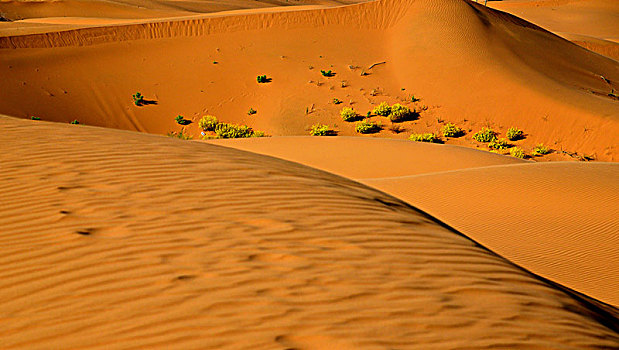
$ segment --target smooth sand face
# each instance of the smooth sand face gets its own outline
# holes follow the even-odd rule
[[[616,309],[605,310],[541,281],[458,234],[443,227],[398,200],[354,182],[293,163],[228,148],[121,131],[1,118],[0,195],[0,241],[0,328],[3,349],[90,348],[260,349],[287,348],[324,349],[376,349],[383,348],[422,349],[503,348],[543,349],[612,348],[618,345]]]
[[[190,134],[200,135],[196,122],[205,114],[213,114],[226,122],[246,124],[272,135],[307,135],[309,127],[316,123],[328,124],[344,136],[356,135],[353,123],[343,122],[338,113],[343,106],[352,106],[362,115],[381,102],[400,103],[423,110],[419,119],[400,124],[402,133],[391,132],[392,123],[386,118],[371,117],[386,127],[375,136],[404,139],[414,132],[438,132],[444,123],[453,121],[469,131],[465,137],[447,143],[476,147],[470,136],[482,127],[491,126],[502,134],[513,125],[526,131],[528,137],[517,144],[528,152],[539,142],[558,150],[592,156],[600,160],[614,160],[617,147],[619,104],[609,93],[619,89],[619,67],[617,62],[585,50],[517,18],[463,0],[431,0],[409,1],[390,0],[347,6],[295,11],[244,10],[233,15],[217,13],[170,19],[144,19],[139,23],[51,32],[38,35],[17,35],[0,37],[0,101],[0,112],[19,117],[39,116],[44,119],[65,122],[77,119],[86,124],[163,134],[181,129],[173,120],[178,114],[195,122],[185,128]],[[132,105],[131,95],[138,91],[158,104],[139,107]],[[263,73],[274,79],[270,84],[258,84],[255,78]],[[334,70],[335,77],[323,77],[319,70]],[[259,112],[253,116],[246,114],[251,107]],[[559,159],[570,159],[566,154],[554,154]],[[412,94],[422,101],[411,103]],[[344,102],[335,106],[334,97]],[[373,63],[387,62],[369,69]]]

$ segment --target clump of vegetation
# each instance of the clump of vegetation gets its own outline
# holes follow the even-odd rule
[[[257,77],[257,82],[260,83],[267,83],[271,81],[272,79],[267,77],[267,75],[260,75],[258,76]]]
[[[76,119],[72,121],[71,120],[70,124],[73,124],[76,125],[81,123]]]
[[[250,108],[247,113],[248,115],[252,115],[257,113],[257,111],[252,108]]]
[[[398,134],[403,132],[406,130],[401,126],[396,124],[392,124],[389,128],[390,131],[396,134]]]
[[[144,103],[144,97],[140,92],[136,92],[136,93],[132,95],[133,100],[135,105],[138,106],[142,106]]]
[[[310,131],[310,135],[313,136],[331,136],[336,134],[335,130],[330,129],[328,125],[318,123],[311,126]]]
[[[452,123],[448,123],[441,128],[441,132],[444,137],[454,137],[452,138],[463,136],[464,134],[464,130]]]
[[[184,128],[182,128],[181,131],[177,132],[172,131],[166,134],[169,137],[177,138],[185,140],[189,140],[193,138],[193,136],[185,132]]]
[[[517,158],[523,159],[527,156],[526,155],[522,148],[518,147],[514,147],[510,149],[510,155]]]
[[[385,102],[381,102],[378,106],[375,107],[372,111],[373,114],[382,116],[386,117],[390,115],[392,110],[390,105]]]
[[[345,121],[350,122],[356,120],[358,116],[354,109],[349,107],[345,107],[341,110],[340,114],[341,118]]]
[[[215,128],[215,132],[218,137],[226,139],[227,138],[248,138],[254,136],[254,131],[249,127],[244,125],[240,125],[224,123],[218,123]]]
[[[333,104],[337,105],[342,103],[342,101],[336,98],[333,98]]]
[[[396,104],[392,105],[391,108],[391,112],[389,115],[390,120],[393,122],[401,122],[407,120],[411,118],[415,112],[410,110],[408,107],[402,105],[396,103]]]
[[[216,126],[219,122],[217,118],[211,115],[207,115],[202,117],[198,123],[199,126],[202,130],[207,131],[214,131]]]
[[[499,150],[503,150],[509,148],[509,145],[507,140],[503,138],[498,138],[500,139],[494,138],[488,145],[488,146],[490,149]]]
[[[473,139],[479,142],[481,142],[485,143],[490,142],[496,138],[496,132],[489,128],[484,127],[479,131],[473,135]]]
[[[335,75],[335,73],[330,70],[326,71],[324,70],[320,70],[321,74],[326,77],[331,77]]]
[[[189,120],[185,119],[184,118],[182,115],[178,115],[175,119],[176,123],[180,125],[187,125],[193,123]]]
[[[544,155],[550,153],[551,150],[546,146],[540,143],[533,148],[532,154],[535,156],[539,156]]]
[[[441,141],[439,137],[436,134],[432,133],[414,133],[410,135],[409,140],[419,142],[440,143]]]
[[[32,116],[31,115],[31,120],[41,120],[41,118],[40,117]]]
[[[414,102],[412,103],[417,102],[421,100],[413,95],[411,97],[411,102]]]
[[[524,136],[524,135],[523,131],[515,127],[510,127],[506,133],[506,137],[511,141],[514,141],[522,139]]]
[[[357,122],[355,128],[358,133],[365,134],[375,133],[380,131],[381,129],[382,131],[382,126],[378,123],[364,120],[364,121]]]

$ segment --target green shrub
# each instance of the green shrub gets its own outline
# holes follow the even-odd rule
[[[310,130],[310,135],[313,136],[328,136],[335,135],[335,131],[329,128],[329,127],[330,126],[318,123],[313,125],[312,126]]]
[[[248,115],[252,115],[257,113],[257,111],[252,108],[250,108],[247,113]]]
[[[253,133],[251,137],[266,137],[268,136],[265,132],[261,131],[253,131]]]
[[[73,124],[76,125],[81,123],[79,121],[75,119],[76,120],[71,121],[70,124]]]
[[[323,76],[327,77],[331,77],[335,75],[335,73],[330,70],[328,71],[322,70],[320,71]]]
[[[340,115],[343,120],[348,122],[356,120],[358,116],[354,109],[349,107],[345,107],[341,109]]]
[[[448,123],[441,128],[441,132],[444,137],[459,137],[464,135],[464,130],[452,123]]]
[[[260,75],[258,76],[257,77],[257,82],[260,83],[267,83],[271,81],[272,79],[267,77],[266,75]]]
[[[412,111],[407,107],[396,103],[396,104],[392,105],[391,108],[391,112],[389,115],[390,120],[393,122],[401,122],[412,118],[415,112],[416,111]]]
[[[167,133],[167,136],[170,137],[177,138],[185,140],[189,140],[193,138],[193,136],[186,133],[185,132],[184,128],[182,128],[180,132],[171,132]]]
[[[503,138],[497,139],[498,138],[494,138],[488,145],[488,146],[490,149],[499,150],[503,150],[509,148],[509,145],[507,140]]]
[[[417,102],[421,100],[413,95],[411,97],[411,102],[414,102],[412,103]]]
[[[473,139],[479,142],[487,143],[495,139],[496,137],[496,132],[489,128],[484,127],[478,132],[473,135]]]
[[[381,102],[378,106],[373,109],[372,112],[373,114],[382,116],[386,117],[390,115],[391,113],[391,106],[385,102]]]
[[[333,98],[333,104],[337,105],[342,103],[342,101],[336,98]]]
[[[510,127],[506,133],[507,140],[508,139],[512,141],[515,141],[523,138],[523,131],[515,127]]]
[[[199,126],[202,130],[207,131],[214,131],[218,123],[218,119],[214,116],[210,115],[207,115],[202,117],[198,123]]]
[[[510,149],[510,155],[514,157],[522,159],[526,157],[526,155],[522,148],[518,147],[514,147]]]
[[[31,115],[31,120],[41,120],[41,118],[40,117],[32,116]]]
[[[551,150],[546,146],[540,143],[534,147],[532,153],[534,156],[538,156],[543,155],[550,153]]]
[[[252,137],[254,134],[253,130],[249,127],[244,125],[240,125],[223,123],[218,123],[215,127],[215,131],[216,135],[220,138],[245,138]]]
[[[193,123],[190,120],[184,119],[184,117],[180,115],[178,115],[175,119],[176,123],[180,125],[187,125]]]
[[[440,143],[441,141],[436,134],[432,133],[424,133],[420,134],[418,133],[414,133],[410,135],[409,140],[419,142]]]
[[[144,103],[144,97],[140,92],[136,92],[136,93],[132,95],[133,100],[135,105],[138,106],[142,106]]]
[[[382,126],[378,123],[373,122],[364,120],[364,121],[357,122],[355,127],[357,132],[363,134],[367,134],[379,132],[382,128]]]

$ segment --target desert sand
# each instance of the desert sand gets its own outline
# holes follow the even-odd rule
[[[8,0],[0,4],[0,349],[619,349],[619,165],[619,52],[619,8],[613,0],[508,0],[484,5],[466,0],[227,0],[223,1],[165,0]],[[489,145],[472,138],[483,127],[490,127],[502,138],[511,126],[524,130],[523,138],[508,142],[526,152],[525,160],[489,151]],[[202,130],[198,121],[205,115],[265,132],[269,137],[213,140],[214,131]],[[400,123],[370,112],[381,102],[402,104],[418,112]],[[461,137],[440,136],[442,145],[407,140],[414,133],[438,133],[449,122],[464,129]],[[351,106],[361,119],[381,123],[380,131],[362,136],[339,112]],[[307,136],[314,124],[324,124],[339,136]],[[542,142],[552,152],[534,156],[533,148]],[[132,94],[143,93],[146,102],[134,104]]]

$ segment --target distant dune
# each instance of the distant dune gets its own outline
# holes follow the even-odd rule
[[[372,349],[381,348],[420,349],[519,349],[611,349],[619,345],[617,310],[557,287],[526,272],[397,199],[344,178],[282,160],[218,146],[116,130],[1,118],[0,190],[0,344],[3,349],[43,349],[66,348],[99,349],[284,349]]]
[[[465,0],[386,0],[344,6],[264,9],[249,9],[167,18],[132,19],[132,23],[116,24],[95,18],[89,28],[87,19],[74,19],[71,26],[87,28],[49,30],[38,34],[21,35],[4,32],[0,38],[0,112],[23,118],[38,116],[45,120],[65,122],[75,119],[87,124],[162,134],[181,129],[173,120],[179,114],[195,122],[185,129],[196,137],[199,133],[196,121],[204,114],[214,114],[224,121],[245,124],[273,135],[305,135],[312,123],[326,123],[345,136],[355,135],[353,123],[344,123],[337,114],[343,106],[352,106],[362,115],[382,101],[403,103],[423,111],[418,119],[401,123],[401,133],[390,132],[391,122],[379,117],[385,127],[378,137],[405,138],[412,132],[437,132],[443,122],[454,122],[471,131],[464,138],[447,142],[475,148],[471,133],[484,126],[491,126],[502,133],[511,126],[521,127],[528,137],[518,144],[528,152],[541,141],[560,151],[589,156],[599,160],[615,160],[619,130],[619,103],[612,91],[619,91],[619,63],[579,47],[521,19]],[[131,95],[138,91],[158,104],[137,107],[132,104]],[[265,73],[273,82],[258,85],[255,78]],[[322,77],[320,70],[334,70],[335,77]],[[43,27],[61,25],[53,19]],[[557,159],[570,159],[563,152]],[[422,101],[410,102],[413,95]],[[259,112],[248,116],[250,108]],[[333,104],[334,97],[344,103]]]

